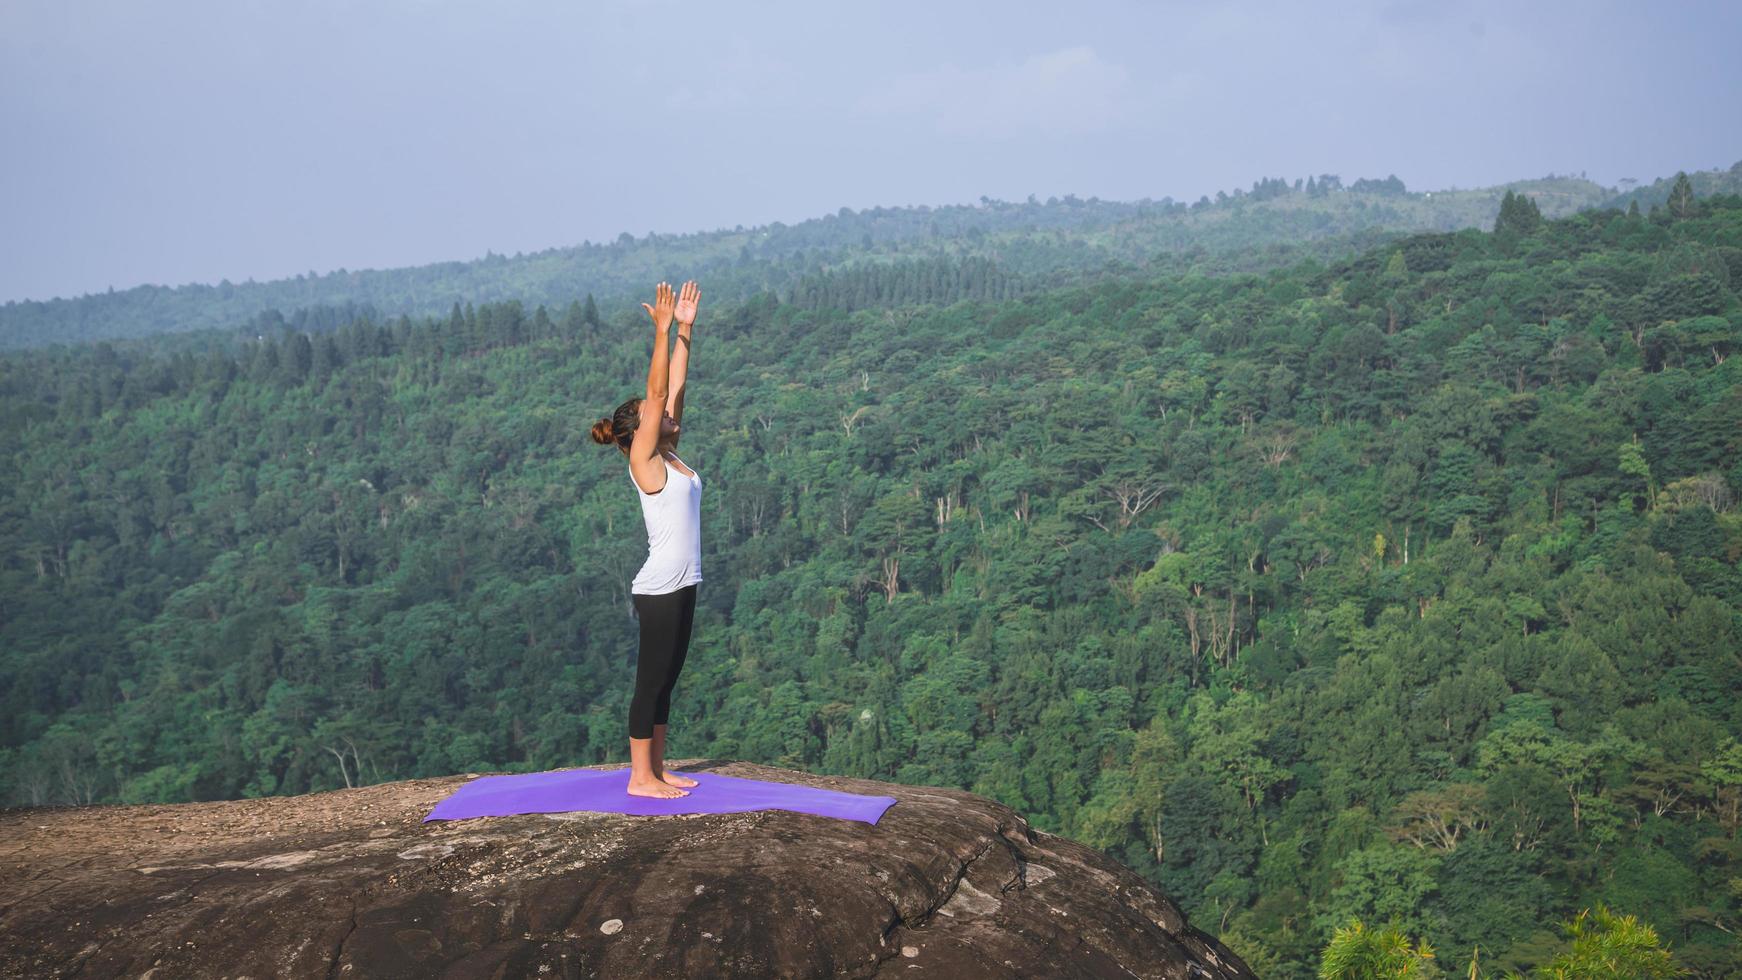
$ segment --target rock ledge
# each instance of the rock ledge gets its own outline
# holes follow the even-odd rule
[[[1175,906],[1134,873],[1086,846],[1035,830],[1008,807],[968,792],[809,774],[740,762],[692,760],[671,767],[897,797],[878,825],[779,811],[658,818],[578,812],[421,823],[435,803],[476,774],[398,782],[303,796],[206,803],[0,811],[0,969],[4,976],[257,977],[791,977],[844,976],[1251,978],[1250,970],[1219,943],[1189,926]]]

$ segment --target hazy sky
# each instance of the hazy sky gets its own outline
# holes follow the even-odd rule
[[[1658,2],[1004,3],[532,0],[213,0],[0,0],[0,299],[43,298],[138,285],[275,279],[300,272],[404,266],[638,235],[802,220],[842,208],[1057,196],[1193,199],[1269,176],[1399,177],[1418,190],[1584,171],[1602,183],[1733,164],[1742,154],[1742,4]]]

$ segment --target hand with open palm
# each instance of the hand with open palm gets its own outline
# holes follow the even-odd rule
[[[655,303],[651,306],[645,302],[641,304],[653,320],[656,331],[663,332],[668,330],[673,317],[676,301],[674,293],[668,283],[662,281],[657,285]],[[693,306],[691,315],[693,319]]]
[[[686,281],[683,285],[675,305],[675,318],[681,328],[686,328],[692,325],[697,314],[700,293],[699,286],[693,281]]]

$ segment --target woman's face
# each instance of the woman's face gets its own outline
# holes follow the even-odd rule
[[[679,424],[670,414],[668,410],[662,413],[658,438],[662,442],[682,431]],[[636,407],[638,413],[640,408],[639,401]]]

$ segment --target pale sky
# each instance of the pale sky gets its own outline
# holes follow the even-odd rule
[[[1604,184],[1732,165],[1742,154],[1742,4],[1731,2],[1272,2],[1212,3],[682,2],[678,0],[210,0],[4,0],[0,5],[0,302],[159,284],[277,279],[300,272],[408,266],[642,235],[803,220],[841,209],[1056,196],[1193,199],[1269,176],[1401,177],[1415,191],[1581,172]]]

